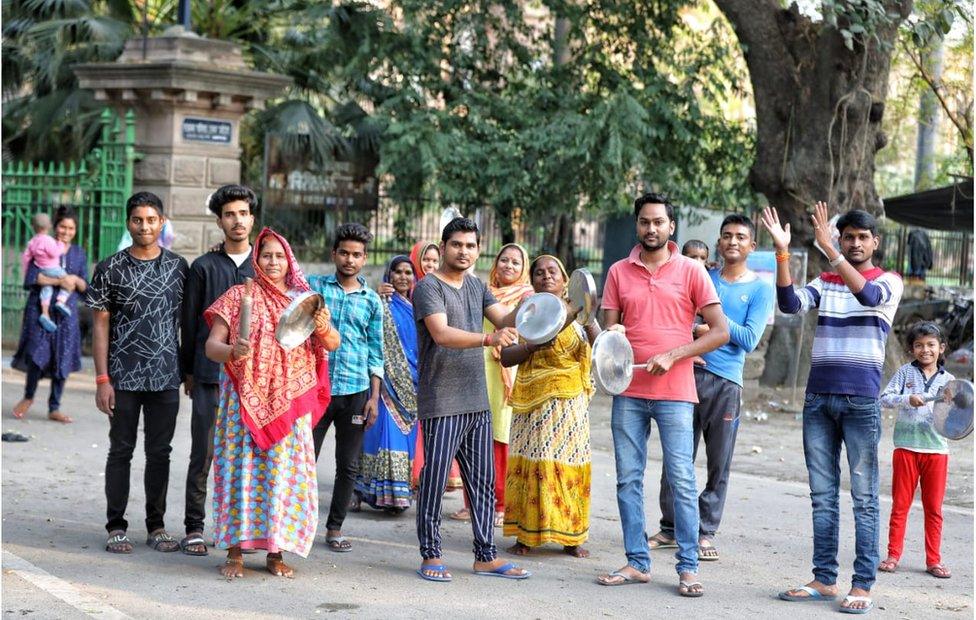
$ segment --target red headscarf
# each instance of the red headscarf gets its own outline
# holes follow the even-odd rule
[[[275,239],[283,246],[288,263],[286,285],[290,291],[304,292],[310,289],[287,241],[272,229],[264,228],[257,237],[252,255],[255,277],[250,325],[251,357],[229,361],[224,366],[238,394],[243,420],[255,442],[262,450],[266,450],[292,432],[295,421],[302,416],[311,413],[313,426],[323,414],[330,401],[330,387],[328,373],[328,353],[315,335],[291,351],[284,350],[274,337],[279,317],[291,301],[291,297],[278,289],[257,265],[262,245],[266,240]],[[207,309],[204,316],[210,327],[218,316],[228,324],[232,341],[239,332],[240,304],[245,288],[242,284],[231,288]]]
[[[415,281],[418,281],[424,277],[425,273],[422,266],[422,260],[428,249],[433,248],[438,251],[438,255],[440,254],[438,245],[436,243],[420,241],[415,244],[411,250],[409,257],[414,270]]]

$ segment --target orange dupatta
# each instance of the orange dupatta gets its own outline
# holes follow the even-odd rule
[[[523,298],[535,292],[531,285],[529,258],[527,251],[520,245],[516,243],[509,243],[499,249],[489,273],[488,284],[489,290],[496,299],[510,310],[514,309]],[[509,285],[501,285],[497,276],[498,261],[504,251],[509,248],[515,248],[522,254],[522,270],[515,282]],[[514,369],[505,367],[500,364],[501,347],[493,347],[492,352],[492,357],[497,363],[505,390],[505,401],[509,399],[514,383]],[[493,327],[486,320],[486,327],[494,331]]]
[[[433,247],[440,254],[439,246],[436,243],[422,241],[415,243],[410,252],[409,258],[414,271],[414,277],[417,282],[425,276],[422,265],[422,259],[427,250]]]
[[[323,414],[331,399],[328,369],[328,353],[315,335],[301,345],[287,352],[274,338],[279,317],[291,301],[291,297],[277,288],[258,266],[258,258],[262,244],[267,237],[274,237],[283,245],[289,265],[285,283],[290,291],[304,292],[311,290],[286,240],[271,229],[265,227],[257,237],[252,255],[255,277],[250,325],[251,357],[228,361],[224,366],[238,394],[243,420],[258,447],[265,451],[293,431],[295,420],[311,412],[313,427]],[[229,289],[205,311],[204,317],[210,327],[218,316],[227,323],[232,339],[239,333],[240,303],[244,293],[244,285],[238,285]]]

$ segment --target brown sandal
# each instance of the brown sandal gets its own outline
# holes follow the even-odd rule
[[[651,550],[658,549],[678,548],[676,540],[667,536],[663,532],[659,532],[648,538],[648,545]]]
[[[942,579],[946,579],[951,578],[951,572],[948,567],[941,563],[927,567],[926,572],[931,575],[938,578]]]
[[[890,556],[880,563],[877,569],[882,572],[894,573],[897,568],[899,563],[899,559],[894,558],[890,557]]]

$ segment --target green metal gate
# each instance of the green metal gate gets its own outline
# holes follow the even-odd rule
[[[20,256],[33,232],[30,225],[32,216],[39,212],[53,213],[59,205],[71,205],[78,211],[80,228],[74,241],[86,251],[90,264],[114,253],[125,228],[125,202],[132,192],[135,133],[134,114],[131,110],[122,117],[107,108],[100,117],[101,134],[98,146],[84,159],[78,163],[18,162],[7,164],[2,181],[2,324],[5,343],[16,342],[27,293],[23,289]]]

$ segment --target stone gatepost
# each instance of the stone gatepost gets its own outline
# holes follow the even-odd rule
[[[281,95],[291,82],[291,78],[250,70],[245,63],[240,48],[233,43],[202,38],[176,25],[159,37],[130,39],[116,62],[83,64],[75,68],[81,87],[94,91],[96,99],[120,109],[134,109],[136,116],[136,151],[141,157],[134,169],[134,191],[152,191],[161,197],[177,236],[173,249],[191,260],[222,237],[205,205],[206,197],[220,185],[240,182],[241,168],[239,134],[240,119],[249,111],[263,109],[266,100]]]

